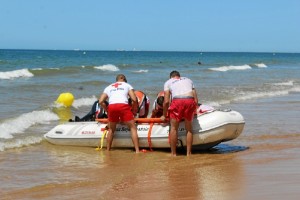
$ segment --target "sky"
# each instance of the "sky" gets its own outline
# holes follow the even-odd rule
[[[294,0],[105,0],[0,0],[0,49],[46,49],[69,50],[77,49],[86,50],[117,50],[160,51],[183,51],[248,52],[300,52],[300,0]]]

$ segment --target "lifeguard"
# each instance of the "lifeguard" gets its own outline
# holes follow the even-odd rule
[[[147,118],[149,111],[150,100],[149,99],[144,92],[138,90],[134,91],[134,92],[137,98],[138,104],[138,108],[137,112],[138,116],[136,117],[141,118]]]
[[[164,95],[164,91],[162,91],[158,93],[157,97],[154,102],[152,107],[152,111],[151,118],[160,118],[163,114],[163,109]]]

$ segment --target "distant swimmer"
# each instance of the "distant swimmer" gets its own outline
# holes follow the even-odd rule
[[[198,65],[201,65],[202,64],[199,60],[198,63]]]

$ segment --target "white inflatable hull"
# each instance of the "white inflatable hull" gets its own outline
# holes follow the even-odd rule
[[[243,130],[245,122],[243,116],[238,112],[230,110],[224,111],[217,110],[196,116],[193,121],[193,145],[203,149],[208,149],[222,142],[233,140],[241,134]],[[46,140],[53,144],[59,145],[88,146],[95,147],[100,146],[102,135],[107,124],[98,122],[68,122],[70,123],[61,124],[55,127],[47,133],[44,136]],[[148,148],[150,144],[154,148],[170,148],[168,136],[169,134],[169,123],[155,123],[152,128],[151,135],[149,132],[150,124],[142,123],[137,124],[140,148]],[[124,124],[119,124],[118,123],[113,142],[112,147],[119,148],[131,148],[133,145],[129,129]],[[179,126],[178,139],[178,146],[186,146],[186,132],[184,126],[184,122],[181,122]],[[105,138],[102,143],[103,147],[107,147]]]

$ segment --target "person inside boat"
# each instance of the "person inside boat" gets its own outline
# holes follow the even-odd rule
[[[136,115],[138,107],[137,98],[134,92],[134,88],[129,84],[127,82],[126,76],[123,74],[118,74],[116,77],[116,82],[106,87],[103,92],[100,96],[99,100],[99,104],[108,112],[109,130],[107,136],[107,151],[111,150],[112,142],[113,142],[114,134],[116,130],[117,123],[122,122],[126,124],[130,130],[132,140],[136,153],[139,153],[139,141],[137,132],[137,128],[135,124],[134,117]],[[131,107],[128,103],[128,95],[131,99]],[[105,102],[108,99],[109,106],[107,108]]]
[[[160,118],[163,114],[163,109],[164,95],[164,91],[162,91],[158,93],[157,97],[154,102],[153,104],[151,118]]]
[[[170,74],[170,79],[165,82],[164,87],[164,93],[163,114],[161,118],[162,121],[165,121],[168,112],[169,112],[170,122],[170,137],[171,155],[176,157],[176,150],[178,139],[178,131],[179,123],[183,118],[185,121],[186,136],[187,150],[187,157],[191,154],[193,139],[193,134],[192,132],[193,128],[192,123],[194,116],[195,111],[198,104],[197,92],[191,79],[185,77],[181,77],[179,71],[172,71]]]
[[[141,118],[147,118],[149,112],[150,102],[150,101],[147,95],[143,92],[139,90],[135,90],[134,92],[137,98],[138,104],[138,108],[136,117]],[[129,104],[131,104],[131,100],[129,97]]]
[[[108,118],[107,114],[103,107],[100,106],[99,101],[98,99],[97,101],[95,101],[89,113],[88,113],[83,117],[81,118],[77,116],[75,116],[75,122],[84,121],[95,121],[95,119],[99,119]],[[105,102],[106,106],[108,106],[108,102],[106,100]],[[70,119],[69,121],[71,122],[74,120]]]

